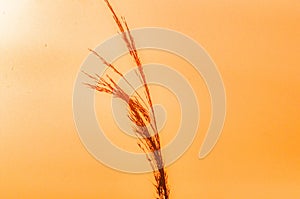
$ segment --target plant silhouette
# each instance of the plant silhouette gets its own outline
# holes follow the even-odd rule
[[[152,168],[155,181],[155,186],[158,199],[168,199],[170,191],[168,186],[166,169],[165,168],[161,148],[161,143],[159,134],[149,86],[147,82],[142,63],[135,45],[135,41],[131,33],[127,23],[124,17],[118,17],[108,0],[104,0],[111,12],[114,20],[120,32],[119,33],[127,48],[128,52],[132,58],[137,68],[137,74],[143,86],[144,93],[143,91],[144,98],[138,92],[119,70],[111,63],[110,63],[103,57],[95,51],[91,49],[88,50],[95,55],[98,59],[116,74],[120,76],[130,87],[134,91],[134,95],[130,95],[123,90],[109,74],[104,77],[97,75],[94,76],[86,73],[85,74],[89,77],[95,80],[95,84],[85,84],[89,87],[99,92],[110,94],[126,103],[128,107],[128,116],[133,125],[133,130],[137,136],[139,148],[144,152]]]

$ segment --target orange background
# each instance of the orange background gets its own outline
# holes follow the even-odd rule
[[[260,198],[300,198],[300,128],[299,124],[300,102],[299,36],[300,4],[298,0],[257,0],[251,1],[225,0],[153,1],[138,0],[114,1],[112,3],[118,12],[126,17],[132,28],[139,27],[156,26],[174,29],[195,39],[207,50],[217,65],[223,78],[227,94],[227,118],[221,138],[211,154],[201,161],[197,157],[209,121],[209,99],[201,78],[197,77],[190,81],[194,88],[199,88],[197,94],[202,112],[199,132],[191,148],[174,164],[168,167],[171,198],[207,198],[212,199],[235,198],[247,199]],[[153,180],[151,174],[127,174],[115,171],[102,165],[87,152],[78,137],[72,116],[72,94],[74,81],[82,63],[88,54],[87,48],[94,48],[100,43],[116,33],[116,27],[107,8],[102,1],[70,0],[61,1],[13,0],[0,0],[0,198],[138,198],[153,198],[154,194]],[[156,52],[142,52],[143,61],[162,61],[179,70],[189,78],[193,77],[194,71],[179,60],[166,54],[154,56]],[[153,88],[153,96],[157,101],[168,102],[168,94],[155,98],[160,88]],[[173,132],[174,126],[168,119],[163,139],[166,143],[168,139],[167,131]],[[125,140],[120,139],[121,135],[114,141],[126,148]],[[111,129],[117,128],[107,121]],[[169,120],[178,121],[175,116]],[[134,144],[129,146],[138,150]],[[173,107],[178,108],[175,102]]]

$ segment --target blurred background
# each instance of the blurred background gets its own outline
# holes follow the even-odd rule
[[[131,28],[138,28],[151,26],[169,28],[190,36],[205,48],[217,65],[222,76],[227,94],[227,116],[223,132],[213,151],[203,160],[198,160],[198,153],[209,124],[210,112],[209,95],[201,77],[195,74],[195,70],[182,59],[164,52],[142,51],[141,58],[144,63],[153,62],[164,63],[184,74],[197,93],[201,111],[201,120],[197,136],[192,146],[177,162],[167,168],[172,199],[189,198],[193,199],[206,198],[213,199],[236,198],[246,199],[261,198],[300,198],[300,127],[299,123],[300,101],[299,37],[300,3],[296,0],[255,0],[251,1],[229,0],[189,0],[185,1],[169,0],[126,0],[122,1],[112,0],[111,2],[119,14],[125,16]],[[87,48],[93,48],[116,33],[117,29],[109,11],[102,0],[51,0],[46,1],[30,0],[0,0],[0,198],[70,198],[74,199],[89,198],[155,198],[152,174],[126,174],[107,168],[96,160],[88,153],[79,139],[73,119],[72,106],[73,85],[81,65],[89,53]],[[96,98],[97,116],[109,138],[119,146],[127,150],[139,151],[135,140],[122,133],[114,124],[109,111],[109,96],[97,93]],[[178,103],[172,94],[159,88],[153,87],[153,97],[155,102],[163,104],[168,114],[166,124],[161,135],[165,145],[175,135],[180,115]],[[120,69],[124,72],[131,66],[130,60],[124,57],[115,63],[129,63]]]

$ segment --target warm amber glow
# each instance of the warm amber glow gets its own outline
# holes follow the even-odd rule
[[[21,18],[23,13],[26,8],[26,5],[24,0],[0,0],[0,41],[3,42],[7,42],[7,40],[11,41],[15,38],[17,34],[22,34],[23,32],[24,31],[18,32],[18,28],[17,26],[23,26],[22,24],[22,20]]]
[[[189,0],[185,1],[163,0],[135,0],[117,1],[111,1],[118,12],[126,17],[130,27],[160,26],[176,30],[190,36],[203,45],[217,64],[224,80],[227,94],[227,118],[221,138],[212,153],[202,161],[197,159],[200,146],[209,123],[210,114],[208,93],[200,77],[196,76],[192,68],[182,60],[160,52],[143,52],[141,56],[144,62],[161,62],[177,69],[188,78],[195,89],[200,90],[197,94],[200,103],[201,119],[198,135],[192,146],[179,161],[169,167],[168,172],[172,199],[207,199],[300,198],[300,128],[299,124],[300,102],[299,87],[300,83],[299,52],[300,41],[299,10],[299,1],[273,0],[254,1],[228,0]],[[118,199],[153,198],[152,174],[134,175],[117,172],[104,166],[91,157],[80,142],[74,125],[72,113],[72,94],[74,82],[81,64],[88,53],[88,48],[93,48],[115,33],[117,29],[103,1],[50,0],[46,1],[28,0],[0,0],[0,198],[61,199],[101,198]],[[109,112],[109,108],[102,103],[100,94],[96,95],[97,102],[96,107],[104,110],[97,112],[98,119],[105,117],[106,121],[103,128],[114,131],[109,135],[119,146],[132,151],[138,151],[135,141],[122,134],[112,123],[111,115],[103,116],[103,112]],[[154,99],[167,105],[166,110],[175,111],[169,121],[178,122],[178,105],[169,92],[160,96],[161,88],[154,88]],[[175,133],[167,134],[178,127],[167,122],[162,136],[163,142],[168,142]],[[106,95],[102,102],[110,102]],[[125,72],[128,66],[122,66],[121,70]],[[129,59],[124,58],[120,63],[126,63]]]

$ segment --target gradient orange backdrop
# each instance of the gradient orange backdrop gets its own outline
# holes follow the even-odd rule
[[[117,1],[111,1],[120,14],[124,15],[132,28],[154,26],[169,28],[179,31],[193,38],[205,48],[216,63],[223,78],[227,94],[227,118],[221,138],[211,154],[203,160],[198,159],[198,153],[209,122],[209,97],[202,79],[194,74],[194,70],[184,61],[166,53],[150,52],[141,52],[144,62],[156,61],[165,63],[179,70],[189,79],[195,78],[189,82],[199,91],[197,95],[202,113],[199,132],[191,148],[174,164],[167,168],[170,182],[171,198],[178,199],[186,198],[195,199],[203,198],[214,199],[253,199],[300,198],[300,127],[299,123],[300,103],[300,70],[299,66],[300,40],[300,3],[296,0],[256,0],[252,1],[232,0],[197,0],[179,1],[169,0],[159,1],[131,0]],[[82,63],[88,54],[88,48],[94,48],[100,43],[116,33],[116,27],[107,8],[101,0],[67,0],[63,1],[13,0],[0,0],[0,198],[61,198],[65,199],[98,198],[153,198],[154,194],[151,174],[128,174],[115,171],[102,165],[89,154],[79,140],[73,120],[72,109],[72,94],[74,81]],[[107,128],[108,136],[119,145],[129,150],[138,150],[135,141],[127,140],[109,120],[102,128]],[[168,99],[173,99],[170,93],[157,97],[161,88],[153,88],[154,100],[166,104],[166,110],[173,111],[178,109],[176,102],[168,104]],[[162,136],[165,143],[173,136],[178,119],[176,114],[171,114]],[[106,107],[98,103],[98,111]],[[102,99],[103,95],[99,94],[96,99]],[[113,136],[109,131],[115,131]],[[99,111],[99,118],[103,117]]]

